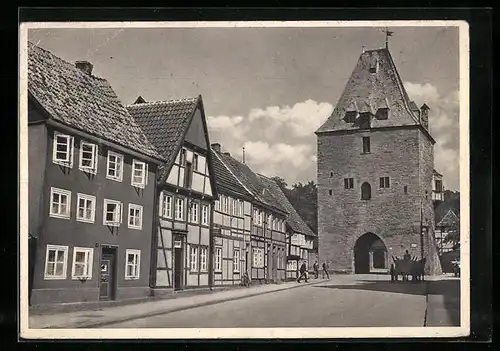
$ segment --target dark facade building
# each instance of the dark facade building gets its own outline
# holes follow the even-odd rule
[[[145,296],[150,294],[149,283],[152,227],[156,194],[156,169],[163,159],[121,103],[107,81],[92,74],[92,65],[86,62],[69,63],[28,42],[28,120],[29,162],[29,232],[36,240],[35,255],[31,258],[32,278],[31,304],[109,300]]]
[[[440,274],[441,270],[434,235],[433,183],[434,171],[434,140],[429,131],[429,107],[425,104],[419,108],[409,99],[388,48],[363,51],[332,114],[316,132],[318,147],[318,212],[319,258],[328,262],[331,269],[356,273],[386,272],[392,260],[391,256],[401,257],[407,249],[412,256],[426,257],[426,274]]]
[[[212,163],[212,158],[202,98],[199,97],[168,101],[148,102],[139,97],[135,103],[127,108],[149,139],[167,162],[161,164],[157,185],[157,200],[151,266],[151,285],[153,293],[157,295],[168,291],[210,286],[213,282],[211,263],[213,246],[211,235],[213,203],[217,193]]]

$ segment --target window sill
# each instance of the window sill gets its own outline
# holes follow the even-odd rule
[[[92,220],[88,219],[80,218],[76,218],[77,223],[78,222],[89,223],[95,223],[95,221],[93,218]]]
[[[140,278],[138,277],[128,277],[126,275],[124,279],[127,280],[137,280]]]
[[[141,189],[145,189],[146,185],[144,184],[132,184],[134,183],[130,184],[134,187]]]
[[[106,175],[106,179],[107,179],[118,182],[122,182],[123,180],[123,178],[110,176],[108,175]]]
[[[367,155],[372,153],[370,152],[363,152],[359,154],[363,155]]]
[[[70,220],[68,219],[70,219],[70,215],[63,215],[50,213],[49,216],[53,218],[64,219]]]
[[[92,277],[90,276],[72,276],[71,279],[74,280],[80,280],[85,279],[85,281],[91,281],[92,279]]]
[[[108,222],[104,222],[103,225],[113,227],[120,227],[120,223]]]
[[[90,168],[79,166],[79,170],[83,172],[88,174],[95,175],[97,174],[97,169],[95,168]]]
[[[142,230],[142,225],[141,227],[131,226],[129,224],[128,228],[131,229],[138,230]]]
[[[64,280],[68,277],[64,276],[44,276],[44,280]]]
[[[53,160],[53,162],[54,164],[69,168],[72,168],[73,166],[73,164],[66,161]]]

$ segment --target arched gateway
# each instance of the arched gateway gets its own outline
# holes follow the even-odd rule
[[[386,272],[388,267],[387,248],[381,239],[375,233],[368,232],[359,237],[356,242],[354,248],[354,273],[359,274]]]

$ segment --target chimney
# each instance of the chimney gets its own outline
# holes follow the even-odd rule
[[[211,145],[212,149],[219,153],[221,152],[221,145],[218,143],[212,143]]]
[[[76,61],[75,64],[76,67],[81,70],[85,73],[91,75],[92,73],[93,66],[90,62],[86,61]]]
[[[428,129],[429,125],[428,116],[428,111],[430,110],[429,106],[424,103],[421,107],[420,110],[420,117],[422,126],[426,129]]]
[[[226,156],[230,157],[232,155],[228,152],[224,152],[223,154]]]

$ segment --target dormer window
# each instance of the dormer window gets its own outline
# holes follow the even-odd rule
[[[377,73],[379,64],[377,59],[373,59],[370,64],[369,72],[373,74],[376,73]]]
[[[345,121],[348,123],[353,123],[355,122],[357,117],[358,117],[358,112],[356,111],[346,111],[345,117]]]
[[[384,120],[388,119],[389,113],[389,109],[387,108],[379,108],[376,113],[376,118],[379,120]]]

